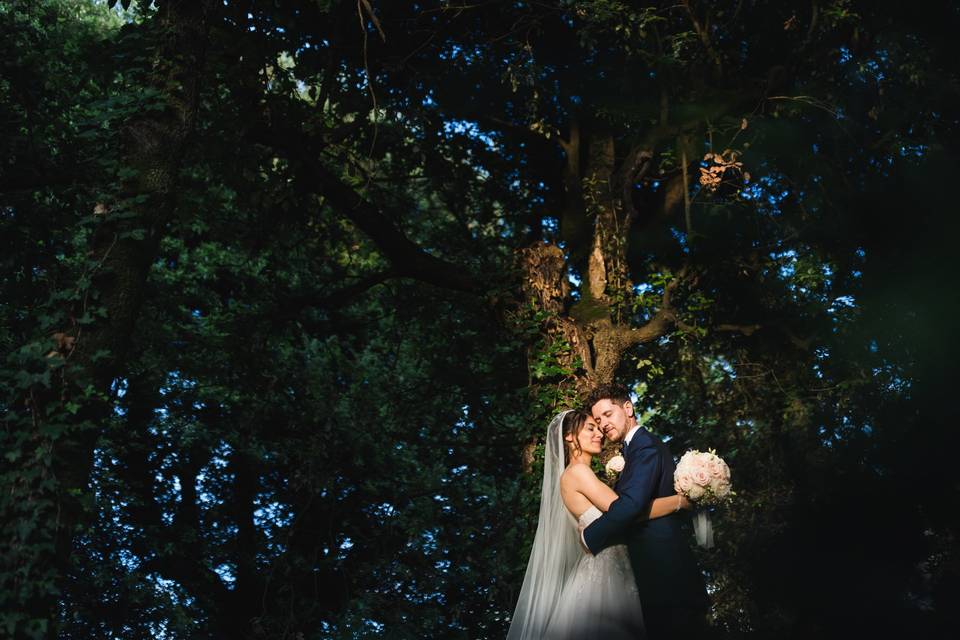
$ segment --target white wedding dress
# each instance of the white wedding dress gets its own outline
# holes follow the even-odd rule
[[[608,547],[595,556],[584,551],[571,575],[564,585],[558,603],[551,616],[544,636],[545,640],[582,640],[586,638],[598,638],[604,640],[631,640],[645,637],[641,604],[626,545],[621,544]],[[580,528],[585,527],[603,514],[600,510],[592,506],[579,517]]]

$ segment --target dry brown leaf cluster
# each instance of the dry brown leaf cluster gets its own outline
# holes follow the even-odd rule
[[[701,168],[699,181],[702,187],[711,191],[715,191],[721,183],[725,174],[729,170],[737,171],[742,174],[745,181],[749,182],[750,177],[749,173],[743,171],[743,163],[737,160],[740,152],[727,149],[720,153],[708,152],[702,160],[710,165]]]

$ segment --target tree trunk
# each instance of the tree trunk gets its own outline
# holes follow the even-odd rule
[[[638,327],[630,326],[628,310],[634,293],[626,261],[628,230],[635,214],[631,197],[632,184],[650,169],[653,153],[643,146],[633,148],[617,167],[614,137],[605,130],[585,132],[579,122],[570,126],[570,140],[559,141],[567,156],[564,177],[566,203],[563,208],[568,229],[581,223],[570,219],[578,214],[592,225],[592,234],[578,301],[571,297],[568,256],[557,244],[539,242],[521,251],[519,260],[523,283],[523,308],[534,311],[526,320],[535,320],[540,338],[527,354],[534,399],[541,412],[547,414],[578,405],[596,387],[613,382],[623,355],[633,346],[655,340],[673,330],[676,324],[676,315],[672,306],[672,295],[683,276],[667,283],[660,308],[648,322]],[[529,469],[533,461],[533,452],[543,433],[534,432],[524,450],[524,466]],[[587,142],[586,164],[581,167],[580,147],[582,139]]]

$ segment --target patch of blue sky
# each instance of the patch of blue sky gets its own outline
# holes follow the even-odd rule
[[[748,185],[740,191],[739,197],[745,200],[751,201],[758,200],[763,196],[763,188],[757,183],[753,183]]]
[[[818,430],[822,444],[829,448],[833,448],[834,442],[839,440],[839,436],[830,429],[823,425],[821,425]]]
[[[925,157],[929,149],[928,145],[918,144],[903,144],[900,148],[900,156],[902,157],[919,159]]]
[[[146,624],[148,630],[151,636],[157,640],[166,640],[171,637],[168,632],[168,626],[166,622],[162,620],[156,621],[148,621]]]
[[[860,65],[860,69],[862,76],[866,77],[868,75],[872,76],[878,82],[882,81],[885,77],[885,75],[878,61],[874,60],[867,60]]]
[[[418,548],[425,553],[431,553],[436,552],[438,548],[437,539],[437,535],[438,531],[435,529],[425,529],[415,541],[411,541],[408,545],[409,546]]]
[[[227,443],[221,442],[214,450],[211,458],[207,465],[200,469],[196,477],[196,485],[197,497],[202,506],[213,506],[218,502],[217,491],[224,479],[230,480],[234,474],[224,473],[229,464],[228,457],[233,450]]]
[[[771,252],[770,257],[779,263],[779,274],[783,279],[788,279],[794,276],[796,272],[797,258],[797,252],[793,249],[780,252]]]
[[[196,602],[194,598],[185,593],[176,581],[164,578],[158,574],[151,574],[147,576],[149,582],[153,584],[157,591],[168,597],[173,604],[190,607]]]
[[[179,370],[172,370],[167,373],[167,378],[165,384],[160,387],[159,391],[161,395],[165,395],[176,389],[195,389],[198,381],[183,377]]]
[[[210,464],[219,469],[225,469],[228,465],[228,459],[233,451],[232,447],[227,443],[222,440],[215,449],[214,449]]]
[[[253,513],[254,523],[257,528],[264,528],[271,526],[277,528],[283,528],[289,526],[294,521],[294,514],[292,510],[288,505],[275,501],[267,501],[268,495],[264,493],[258,496],[257,501],[258,506]]]
[[[214,572],[220,577],[228,589],[234,589],[236,582],[236,577],[232,564],[224,562],[218,565],[214,568]]]
[[[773,215],[780,214],[779,206],[790,194],[789,190],[781,186],[782,178],[777,174],[769,174],[762,177],[744,187],[739,194],[742,199],[756,202],[763,205],[764,210]]]
[[[382,502],[371,506],[365,509],[367,511],[372,515],[382,520],[385,520],[399,515],[399,513],[391,503],[387,502]]]
[[[845,309],[852,309],[856,308],[856,301],[854,296],[850,295],[842,295],[835,298],[827,310],[828,313],[836,313]]]
[[[687,236],[685,232],[676,227],[671,227],[670,231],[675,240],[680,244],[681,250],[685,253],[689,253],[689,248],[687,242]]]
[[[482,131],[476,122],[465,120],[451,120],[444,123],[444,132],[448,134],[453,134],[464,135],[468,137],[482,142],[489,150],[497,150],[497,143],[490,133]]]
[[[384,624],[378,621],[370,619],[363,619],[363,626],[377,634],[379,634],[383,632],[385,628]]]
[[[182,499],[182,492],[179,478],[172,474],[168,476],[158,471],[154,477],[158,490],[159,502],[161,506],[161,519],[165,524],[169,525],[173,523],[175,509]],[[171,465],[168,458],[162,466],[169,468]]]
[[[128,388],[128,381],[126,377],[121,377],[114,380],[112,386],[112,393],[118,398],[122,398],[126,395]]]
[[[453,43],[443,49],[438,53],[438,57],[442,60],[450,60],[462,54],[464,58],[468,62],[474,58],[473,54],[468,54],[464,52],[464,48],[458,44]]]
[[[727,358],[721,355],[718,355],[713,357],[710,361],[716,367],[723,371],[732,378],[736,378],[736,371],[734,367],[727,359]]]
[[[904,378],[890,365],[879,366],[872,369],[872,376],[878,380],[886,391],[900,394],[908,392],[911,387],[910,381]]]
[[[567,275],[568,281],[577,288],[581,285],[582,281],[581,277],[576,273],[570,270]]]

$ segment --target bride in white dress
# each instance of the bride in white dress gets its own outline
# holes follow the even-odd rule
[[[593,556],[580,544],[580,531],[607,510],[617,495],[592,472],[590,462],[601,450],[603,436],[590,414],[580,411],[566,411],[555,417],[548,427],[545,450],[544,473],[538,526],[520,594],[507,636],[508,640],[569,640],[596,637],[606,640],[624,640],[644,637],[642,609],[626,546],[614,545]],[[679,508],[690,508],[690,503],[683,497],[672,496],[653,500],[648,517],[653,518],[671,514]]]

